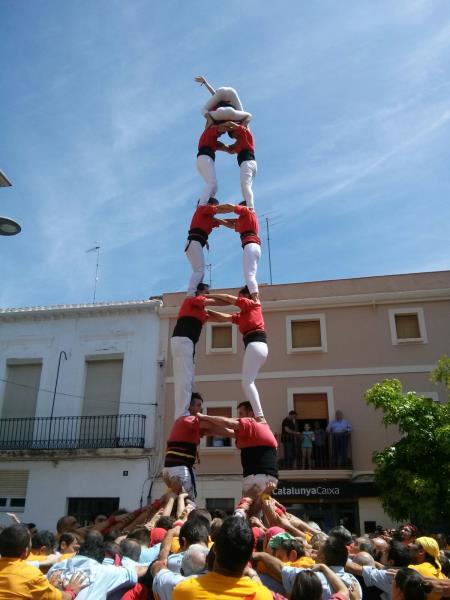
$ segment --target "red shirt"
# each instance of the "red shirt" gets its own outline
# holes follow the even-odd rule
[[[199,140],[198,149],[206,146],[211,148],[213,150],[218,150],[218,140],[219,132],[217,126],[211,126],[204,130]]]
[[[206,205],[198,206],[195,212],[194,212],[190,226],[190,230],[195,229],[200,229],[208,235],[211,233],[212,229],[219,226],[219,224],[215,222],[213,217],[217,212],[216,206],[210,205]]]
[[[151,597],[148,589],[138,582],[134,587],[130,589],[121,596],[121,600],[150,600]]]
[[[178,316],[178,320],[182,317],[193,317],[199,320],[203,324],[207,321],[209,317],[205,310],[205,303],[206,297],[199,295],[201,296],[194,296],[185,298],[182,304]]]
[[[167,442],[186,442],[198,445],[200,442],[200,426],[198,416],[187,415],[189,416],[183,416],[177,419],[174,424],[168,438]]]
[[[237,129],[233,129],[233,135],[237,141],[233,145],[233,153],[239,153],[244,150],[249,150],[253,152],[255,151],[254,141],[253,137],[249,129],[241,125],[239,125]]]
[[[236,205],[233,211],[239,216],[235,224],[235,231],[241,235],[241,239],[244,245],[251,242],[259,244],[261,243],[259,236],[258,238],[259,227],[258,220],[255,212],[247,207],[246,206]],[[253,232],[249,234],[246,232]]]
[[[265,326],[262,311],[261,304],[239,295],[235,303],[235,305],[240,309],[240,313],[234,314],[232,316],[232,322],[238,325],[242,336],[251,331],[258,330],[265,330]]]
[[[260,423],[252,418],[241,418],[239,421],[239,427],[236,432],[236,447],[240,449],[245,448],[259,446],[267,446],[277,448],[278,446],[276,439],[267,423]]]

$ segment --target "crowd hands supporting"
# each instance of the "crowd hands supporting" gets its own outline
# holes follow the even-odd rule
[[[263,491],[254,486],[251,494],[242,498],[232,515],[196,507],[185,491],[176,492],[169,490],[160,499],[132,512],[118,511],[112,515],[95,515],[88,526],[81,527],[74,516],[65,516],[57,521],[55,534],[49,531],[38,531],[34,525],[20,524],[14,516],[14,524],[0,531],[0,599],[26,598],[47,599],[80,599],[169,600],[219,598],[226,599],[239,598],[311,600],[420,600],[450,597],[450,551],[447,537],[441,534],[421,535],[411,523],[396,530],[378,529],[374,534],[357,537],[341,525],[323,533],[316,523],[303,520],[291,513],[278,501],[270,496],[271,486]]]

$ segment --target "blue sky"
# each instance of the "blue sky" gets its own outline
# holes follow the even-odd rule
[[[278,283],[445,269],[449,266],[450,7],[447,0],[377,0],[260,2],[251,0],[219,2],[154,0],[3,0],[0,52],[2,82],[0,165],[14,186],[0,191],[0,213],[19,220],[24,231],[16,237],[0,238],[2,265],[0,307],[88,302],[92,300],[96,256],[85,252],[99,241],[101,248],[97,300],[137,299],[186,288],[190,268],[183,252],[186,233],[202,183],[195,167],[196,145],[204,123],[200,110],[208,95],[192,79],[202,73],[216,86],[236,86],[246,109],[252,112],[258,170],[254,186],[257,213],[270,217],[273,282]],[[241,285],[241,251],[237,234],[222,228],[212,234],[210,258],[214,287]],[[239,201],[239,172],[234,156],[218,155],[219,200]],[[267,249],[264,245],[258,280],[269,282]]]

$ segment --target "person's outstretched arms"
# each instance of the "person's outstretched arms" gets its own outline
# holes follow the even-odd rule
[[[232,315],[230,314],[223,313],[209,309],[205,309],[209,317],[209,320],[215,322],[232,322]]]
[[[212,299],[220,301],[225,303],[228,305],[235,305],[236,299],[237,301],[237,296],[236,296],[229,294],[221,294],[212,293],[208,294],[208,299]]]
[[[196,82],[201,84],[202,86],[204,85],[209,92],[213,95],[215,94],[215,90],[207,80],[202,76],[196,76],[195,79]]]

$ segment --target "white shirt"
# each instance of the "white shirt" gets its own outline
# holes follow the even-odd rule
[[[296,567],[287,567],[282,568],[282,581],[285,592],[290,595],[292,591],[293,585],[297,574],[307,569]],[[330,569],[340,577],[340,578],[346,586],[356,588],[359,592],[359,597],[362,598],[362,591],[359,583],[355,577],[349,573],[346,573],[343,567],[337,566],[331,566]],[[329,600],[334,593],[328,580],[323,573],[316,571],[315,573],[321,581],[323,590],[322,595],[322,600]]]
[[[77,600],[104,600],[108,593],[122,588],[124,592],[137,583],[137,574],[135,569],[124,566],[104,565],[99,563],[93,559],[79,555],[73,557],[60,562],[55,565],[48,571],[47,578],[54,572],[63,571],[64,582],[67,583],[71,576],[75,573],[81,571],[89,582],[89,585],[81,590],[77,596]]]
[[[374,586],[383,591],[381,598],[384,600],[390,600],[391,596],[392,584],[393,576],[389,574],[386,570],[378,569],[374,567],[368,566],[363,566],[362,572],[362,576],[367,587],[368,586]]]
[[[167,568],[163,568],[154,576],[152,587],[155,597],[161,600],[172,600],[172,593],[175,586],[186,579],[183,575],[174,572]]]
[[[181,569],[182,562],[185,552],[183,551],[178,553],[169,555],[169,556],[167,560],[167,568],[171,571],[175,573],[180,573]]]
[[[327,433],[339,433],[350,432],[352,431],[352,427],[350,423],[346,420],[344,419],[340,419],[342,420],[334,420],[329,423],[326,429]]]

